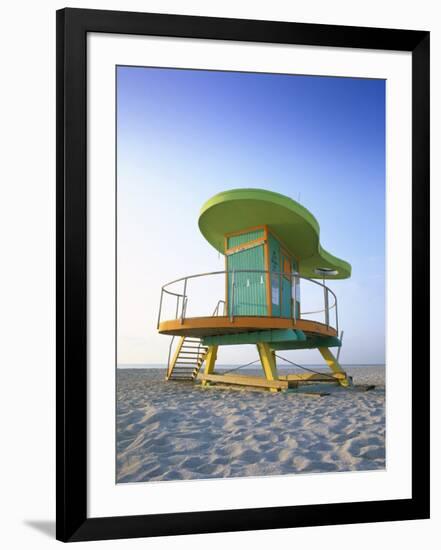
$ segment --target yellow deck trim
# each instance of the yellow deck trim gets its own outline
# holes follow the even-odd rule
[[[337,331],[333,328],[318,322],[306,320],[296,320],[278,317],[236,316],[232,320],[226,316],[219,316],[213,317],[201,317],[185,318],[183,324],[180,319],[163,321],[159,326],[159,333],[163,334],[181,336],[194,336],[199,337],[232,333],[276,329],[296,329],[312,335],[333,336],[337,336]]]

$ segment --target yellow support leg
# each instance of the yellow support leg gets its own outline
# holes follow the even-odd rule
[[[260,360],[267,380],[278,380],[277,369],[275,359],[275,355],[267,343],[257,343],[257,347],[259,354]],[[276,392],[279,390],[276,388],[270,388],[270,392]]]
[[[341,367],[337,360],[329,349],[330,348],[320,347],[318,349],[328,366],[334,374],[343,374],[345,378],[339,378],[338,381],[339,384],[344,387],[349,387],[349,382],[347,376],[345,372]]]
[[[209,346],[208,349],[205,359],[205,366],[204,375],[213,374],[217,357],[218,345],[212,345],[214,346]],[[209,385],[209,381],[203,380],[201,385]]]

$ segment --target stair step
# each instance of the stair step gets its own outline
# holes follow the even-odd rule
[[[170,374],[167,380],[193,381],[199,372],[206,356],[209,348],[203,345],[201,339],[194,337],[186,337],[183,341]]]
[[[182,345],[183,348],[206,348],[209,346],[205,346],[200,342],[190,342],[190,344],[187,343],[189,342],[184,342]]]
[[[197,371],[197,369],[191,369],[185,370],[179,369],[175,369],[172,371],[172,375],[174,373],[179,373],[184,375],[186,374],[190,374]]]
[[[173,372],[192,372],[197,369],[195,368],[197,367],[175,367],[173,370]]]
[[[178,359],[175,364],[176,365],[198,365],[199,363],[203,363],[204,361],[203,357],[193,357],[195,358],[189,357],[178,357]]]
[[[186,374],[195,372],[196,369],[174,369],[172,373],[172,374],[176,373],[184,375]]]

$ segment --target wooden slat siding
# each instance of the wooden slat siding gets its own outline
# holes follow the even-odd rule
[[[241,231],[225,235],[225,248],[227,271],[226,278],[227,286],[226,295],[229,315],[266,315],[268,310],[265,287],[261,289],[258,281],[265,276],[261,273],[247,273],[241,271],[247,269],[259,271],[264,269],[264,255],[265,231],[263,226],[247,228]],[[232,281],[232,271],[236,272],[234,298],[235,306],[233,311],[229,300],[232,295],[231,285]]]
[[[264,257],[263,245],[240,251],[228,257],[229,285],[229,293],[232,297],[232,271],[234,271],[234,316],[263,316],[267,315],[266,293],[265,288],[264,274],[252,271],[247,273],[245,270],[259,270],[263,269]],[[228,313],[232,314],[232,304],[229,304]]]
[[[240,235],[228,237],[227,241],[227,246],[228,246],[227,250],[230,251],[250,243],[257,241],[263,241],[264,237],[264,233],[263,229],[258,229],[260,230],[246,232]]]
[[[234,254],[234,253],[249,249],[260,245],[264,243],[266,238],[262,237],[260,238],[259,238],[244,242],[235,246],[226,249],[225,254],[227,256]]]
[[[225,236],[227,238],[244,234],[245,233],[251,232],[253,231],[264,230],[265,225],[260,225],[256,226],[248,227],[246,228],[238,231],[230,232],[226,233]]]

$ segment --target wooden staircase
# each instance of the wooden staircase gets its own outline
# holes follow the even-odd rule
[[[208,347],[202,345],[201,339],[194,337],[184,337],[179,338],[178,344],[172,358],[169,362],[166,376],[166,380],[170,380],[193,381],[198,374],[207,354]],[[170,352],[173,343],[173,339],[170,345]]]

